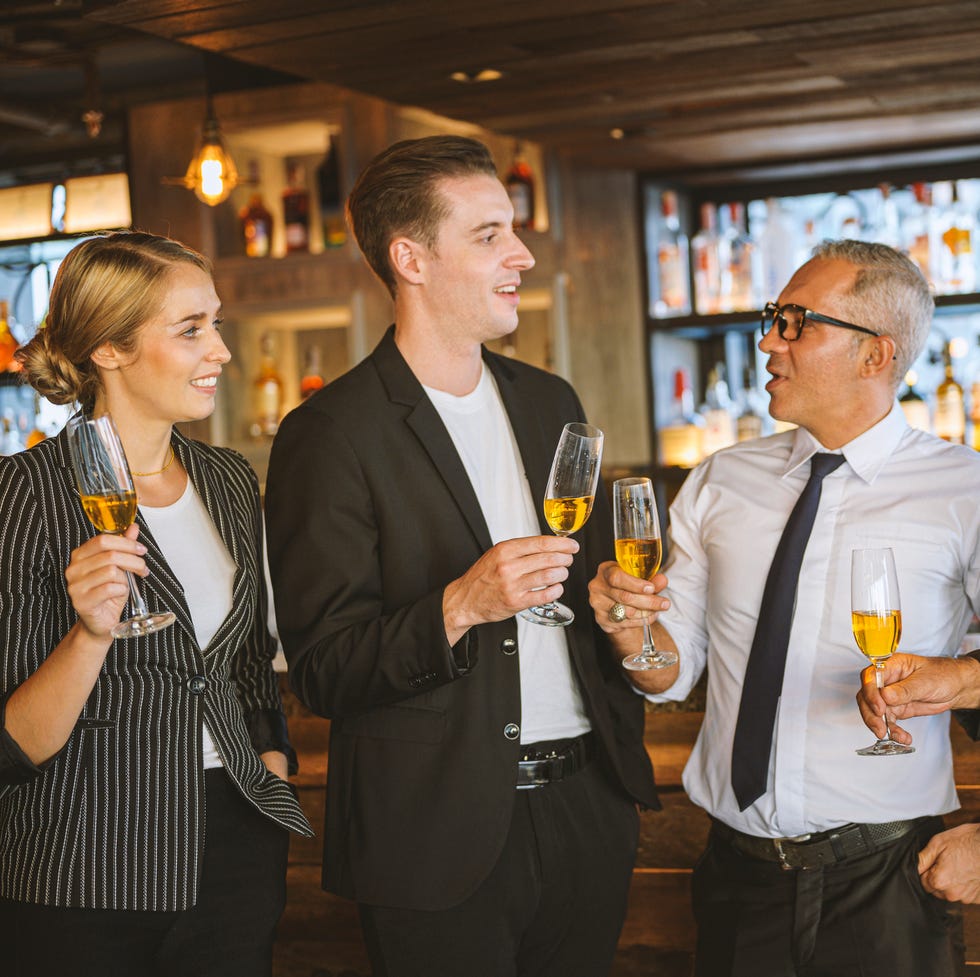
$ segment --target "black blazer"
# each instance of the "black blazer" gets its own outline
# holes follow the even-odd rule
[[[442,420],[397,349],[391,329],[369,358],[286,416],[273,446],[266,497],[269,548],[279,627],[296,693],[314,711],[331,719],[324,864],[324,887],[366,903],[425,909],[452,907],[473,891],[491,870],[507,836],[515,794],[519,740],[505,736],[505,727],[522,721],[515,618],[474,628],[452,649],[447,642],[442,614],[443,587],[466,571],[492,544],[476,497]],[[611,558],[613,539],[608,502],[600,492],[562,597],[578,615],[567,636],[574,667],[609,778],[640,804],[659,807],[643,740],[644,701],[630,689],[594,623],[587,599],[587,582],[601,560]],[[567,382],[532,367],[486,353],[520,448],[534,498],[542,499],[554,450],[564,423],[584,418],[581,406]]]
[[[199,649],[182,591],[145,523],[139,522],[150,576],[139,582],[150,610],[168,608],[178,615],[173,626],[143,638],[115,641],[74,731],[62,751],[38,768],[33,765],[4,730],[0,729],[0,895],[9,899],[59,906],[137,910],[180,910],[197,900],[204,832],[204,786],[201,752],[201,723],[206,722],[229,774],[251,805],[282,826],[303,834],[312,833],[289,784],[268,772],[258,753],[272,748],[290,752],[272,660],[276,648],[267,630],[260,505],[255,475],[244,459],[233,452],[193,442],[175,432],[172,443],[237,566],[233,587],[233,607],[206,650]],[[96,533],[79,503],[65,433],[26,452],[0,459],[0,727],[5,700],[38,666],[76,620],[63,577],[72,551]]]

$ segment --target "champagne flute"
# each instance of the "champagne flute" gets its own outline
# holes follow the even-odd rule
[[[857,549],[852,551],[851,582],[851,606],[852,628],[858,647],[874,663],[877,688],[882,689],[882,671],[885,661],[896,651],[901,635],[902,625],[899,593],[893,552],[891,548]],[[886,736],[868,747],[857,750],[857,754],[864,756],[887,756],[913,753],[915,748],[894,741],[885,715]]]
[[[616,480],[613,485],[613,498],[615,551],[617,562],[624,571],[643,580],[650,580],[659,570],[662,557],[662,544],[658,511],[652,481],[646,477],[633,477]],[[677,663],[677,653],[655,650],[648,614],[644,612],[642,616],[643,630],[642,652],[624,658],[622,663],[625,668],[638,671],[668,667]]]
[[[71,420],[68,427],[68,442],[81,502],[86,515],[100,532],[118,535],[123,534],[136,518],[138,500],[122,445],[111,416],[105,414],[94,418],[79,417]],[[110,630],[114,638],[137,637],[163,629],[174,622],[176,616],[170,612],[149,613],[132,575],[127,570],[126,575],[135,616],[121,621]]]
[[[565,537],[581,529],[590,515],[598,482],[604,433],[594,426],[582,423],[569,423],[564,426],[552,464],[543,505],[545,520],[556,535]],[[522,618],[533,623],[549,626],[567,626],[574,621],[574,613],[566,606],[556,601],[534,606],[520,612]]]

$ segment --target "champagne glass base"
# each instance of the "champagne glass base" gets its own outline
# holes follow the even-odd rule
[[[177,617],[171,612],[159,612],[135,617],[122,621],[111,629],[111,633],[114,638],[137,638],[161,630],[173,624]]]
[[[675,665],[680,660],[675,652],[653,651],[651,652],[642,652],[623,659],[622,666],[629,670],[639,671],[666,668]]]
[[[518,616],[528,622],[544,626],[563,627],[570,625],[575,619],[574,614],[570,608],[558,602],[551,602],[547,604],[533,606],[520,612]]]
[[[911,746],[906,746],[890,739],[883,739],[877,741],[871,746],[861,749],[855,751],[857,755],[864,756],[889,756],[910,754],[915,752],[915,748]]]

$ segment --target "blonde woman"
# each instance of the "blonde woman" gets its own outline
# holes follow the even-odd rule
[[[268,976],[276,924],[284,904],[288,832],[312,833],[286,777],[292,758],[272,662],[276,646],[267,627],[260,500],[255,475],[239,454],[182,437],[173,424],[206,418],[213,412],[217,385],[230,355],[220,335],[220,307],[206,258],[173,240],[133,231],[89,239],[68,253],[55,279],[45,328],[18,353],[26,380],[53,403],[78,403],[85,414],[113,415],[140,495],[138,520],[124,536],[98,535],[84,514],[74,485],[65,432],[22,454],[0,459],[0,941],[15,954],[16,974]],[[114,641],[110,632],[127,607],[126,570],[135,574],[149,607],[176,613],[175,624],[154,634]]]

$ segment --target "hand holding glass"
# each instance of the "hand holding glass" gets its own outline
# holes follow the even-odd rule
[[[627,573],[642,580],[650,580],[659,570],[662,557],[662,544],[659,518],[652,481],[644,476],[616,480],[613,485],[613,503],[616,563]],[[643,632],[643,647],[640,653],[626,657],[622,663],[625,668],[638,671],[668,667],[677,663],[679,657],[673,652],[657,651],[654,646],[648,613],[642,613]]]
[[[581,529],[590,515],[598,482],[603,442],[603,431],[593,426],[581,423],[569,423],[563,428],[553,461],[544,500],[545,521],[557,536],[567,536]],[[533,606],[521,612],[520,616],[527,621],[548,626],[568,626],[574,619],[573,611],[557,601],[544,604]]]
[[[896,650],[901,636],[902,624],[897,576],[892,548],[858,549],[852,551],[851,582],[851,606],[852,628],[858,647],[874,663],[877,688],[882,689],[882,670],[885,662]],[[894,741],[885,715],[886,736],[870,746],[856,751],[861,756],[886,756],[913,753],[915,748]]]
[[[95,418],[76,418],[68,423],[68,442],[77,484],[83,508],[89,519],[100,532],[121,536],[136,519],[137,497],[120,439],[110,416],[105,414]],[[114,638],[136,637],[158,631],[173,623],[175,615],[169,611],[150,614],[131,574],[127,570],[126,575],[135,616],[120,622],[110,630]]]

